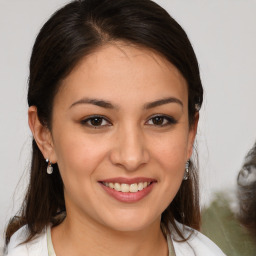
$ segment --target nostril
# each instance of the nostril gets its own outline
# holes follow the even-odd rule
[[[138,169],[142,165],[146,164],[149,160],[149,155],[146,151],[146,150],[141,147],[136,147],[138,148],[133,147],[129,147],[125,146],[127,147],[122,147],[114,149],[110,154],[110,161],[115,165],[120,166],[129,171],[133,171]]]

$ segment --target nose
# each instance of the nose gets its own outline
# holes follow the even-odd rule
[[[148,162],[150,158],[149,153],[147,149],[145,140],[143,134],[139,128],[133,127],[128,128],[124,129],[121,129],[117,132],[115,142],[112,148],[110,155],[110,159],[112,164],[120,166],[128,171],[136,171],[140,167]]]

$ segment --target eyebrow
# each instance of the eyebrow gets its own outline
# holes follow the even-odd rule
[[[166,104],[172,103],[176,103],[180,105],[183,109],[183,105],[182,101],[177,98],[173,97],[167,97],[169,98],[165,98],[158,100],[157,100],[153,102],[147,103],[144,105],[144,109],[149,109],[160,106]]]
[[[113,109],[118,107],[116,106],[115,106],[109,102],[104,100],[88,98],[83,98],[73,103],[72,104],[69,108],[71,108],[77,105],[82,104],[90,104],[105,108],[109,109]]]
[[[71,104],[72,105],[68,108],[71,108],[77,105],[84,104],[90,104],[98,106],[103,108],[110,109],[118,109],[118,106],[113,105],[113,104],[108,101],[103,100],[99,99],[87,98],[83,98],[79,100]],[[180,105],[183,107],[183,105],[182,101],[177,98],[173,97],[167,97],[169,98],[165,98],[157,100],[152,102],[146,103],[143,107],[145,110],[160,106],[166,104],[172,103],[176,103]]]

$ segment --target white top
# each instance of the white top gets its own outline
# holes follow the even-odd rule
[[[51,230],[50,226],[46,227],[43,232],[31,241],[25,244],[19,245],[22,241],[23,242],[27,234],[26,225],[14,233],[8,246],[8,251],[7,256],[56,256],[52,245],[51,238]],[[188,256],[192,255],[199,256],[224,256],[225,254],[209,239],[205,236],[199,232],[194,230],[193,235],[185,242],[177,242],[173,239],[176,234],[172,235],[171,239],[168,239],[169,252],[169,256],[171,251],[171,241],[173,244],[176,256]],[[191,228],[178,224],[180,229],[182,230],[185,237],[189,235]]]

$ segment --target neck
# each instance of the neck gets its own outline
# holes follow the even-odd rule
[[[103,256],[107,255],[116,256],[148,256],[159,255],[168,256],[168,250],[167,243],[160,229],[160,221],[159,219],[143,230],[126,232],[113,230],[98,223],[90,222],[79,221],[79,218],[71,218],[67,215],[66,219],[59,225],[52,229],[52,240],[56,255],[60,255],[64,256],[69,255],[92,255]]]

